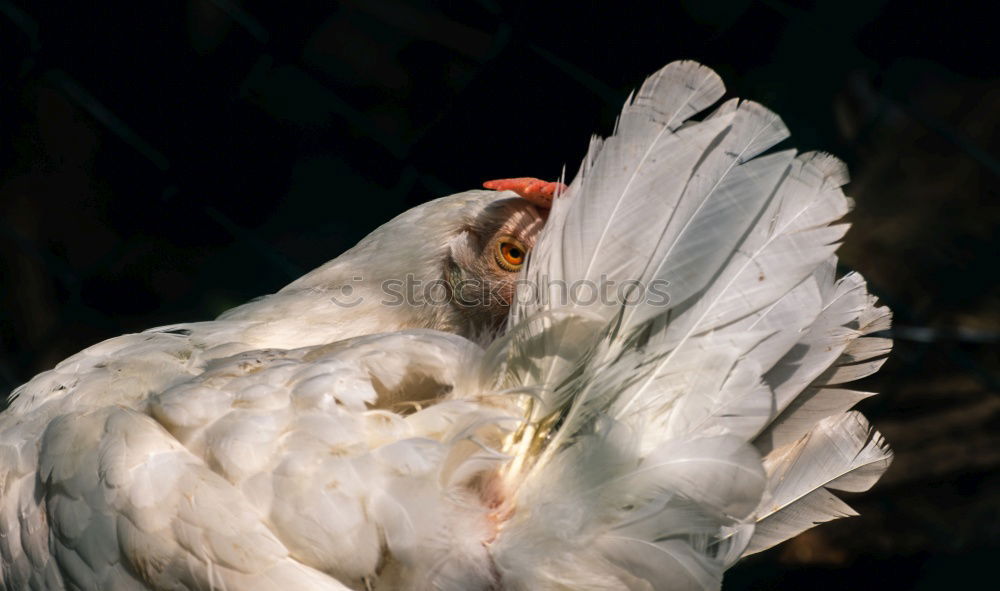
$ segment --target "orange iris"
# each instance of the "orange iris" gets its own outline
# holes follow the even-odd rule
[[[504,268],[511,271],[515,271],[519,269],[523,263],[526,253],[525,248],[518,242],[511,240],[503,240],[498,243],[498,263]]]

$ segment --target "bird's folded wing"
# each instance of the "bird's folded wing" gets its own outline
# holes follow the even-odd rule
[[[887,326],[888,312],[877,307],[857,274],[836,281],[833,255],[848,226],[837,222],[851,207],[840,187],[848,180],[843,164],[826,154],[771,150],[789,134],[777,116],[755,102],[728,101],[702,120],[690,119],[724,94],[721,82],[711,70],[691,62],[674,62],[650,77],[625,107],[613,137],[593,141],[579,173],[563,196],[555,200],[547,225],[528,262],[525,278],[544,295],[517,301],[503,354],[492,353],[512,383],[535,393],[529,412],[533,427],[519,432],[509,447],[515,468],[505,473],[520,502],[548,508],[504,532],[511,539],[557,548],[562,543],[552,531],[568,528],[601,549],[586,564],[609,562],[640,576],[655,589],[717,587],[723,569],[746,552],[768,547],[815,523],[846,513],[825,489],[860,490],[872,484],[892,458],[881,439],[857,413],[844,414],[863,395],[835,386],[876,371],[890,344],[863,335]],[[611,300],[562,298],[561,288],[581,282],[633,286],[635,291]],[[512,541],[497,564],[530,564],[533,558]]]
[[[483,420],[504,411],[448,398],[452,390],[479,391],[479,347],[458,336],[417,330],[372,336],[294,350],[248,350],[238,343],[206,350],[191,344],[187,330],[124,336],[74,357],[73,365],[30,382],[17,402],[26,410],[18,420],[5,421],[0,436],[0,526],[7,535],[1,582],[9,588],[192,589],[342,589],[362,587],[381,565],[387,542],[399,554],[419,552],[423,539],[412,530],[415,517],[429,518],[446,506],[436,488],[443,464],[458,478],[478,461],[472,451],[457,452],[441,440],[468,438]],[[130,375],[152,369],[158,363],[160,383]],[[419,497],[414,492],[422,485],[432,492]]]
[[[139,588],[168,589],[178,588],[270,590],[291,589],[342,591],[348,588],[330,577],[292,558],[286,546],[270,531],[259,512],[238,488],[208,467],[202,458],[195,456],[149,416],[121,407],[107,407],[81,414],[65,415],[50,423],[41,442],[39,477],[44,484],[45,510],[53,531],[50,540],[52,555],[62,579],[60,587],[115,589]]]

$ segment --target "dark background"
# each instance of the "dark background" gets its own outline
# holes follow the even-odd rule
[[[898,452],[896,462],[874,491],[850,499],[863,516],[821,527],[732,569],[726,589],[928,589],[993,587],[1000,542],[1000,299],[995,260],[1000,252],[998,47],[987,3],[920,7],[909,1],[592,2],[363,0],[306,3],[223,0],[96,2],[0,1],[0,387],[7,390],[95,340],[160,324],[210,318],[233,305],[275,289],[339,253],[391,216],[426,200],[505,176],[558,177],[564,163],[573,172],[592,132],[608,133],[622,101],[651,72],[675,58],[694,58],[720,71],[732,94],[758,100],[784,116],[798,148],[829,150],[849,162],[854,179],[848,190],[858,201],[840,263],[863,273],[896,315],[896,349],[883,371],[863,386],[883,393],[861,406]]]

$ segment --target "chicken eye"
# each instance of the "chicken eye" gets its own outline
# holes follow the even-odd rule
[[[499,241],[496,254],[496,261],[502,268],[512,272],[519,270],[523,264],[526,254],[526,250],[520,242],[512,238],[504,238]]]

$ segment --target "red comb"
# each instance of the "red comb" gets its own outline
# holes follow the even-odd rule
[[[554,197],[564,192],[568,186],[560,182],[550,182],[530,177],[518,177],[520,178],[501,179],[488,181],[482,184],[486,188],[500,191],[507,190],[515,192],[521,197],[542,208],[550,208]]]

